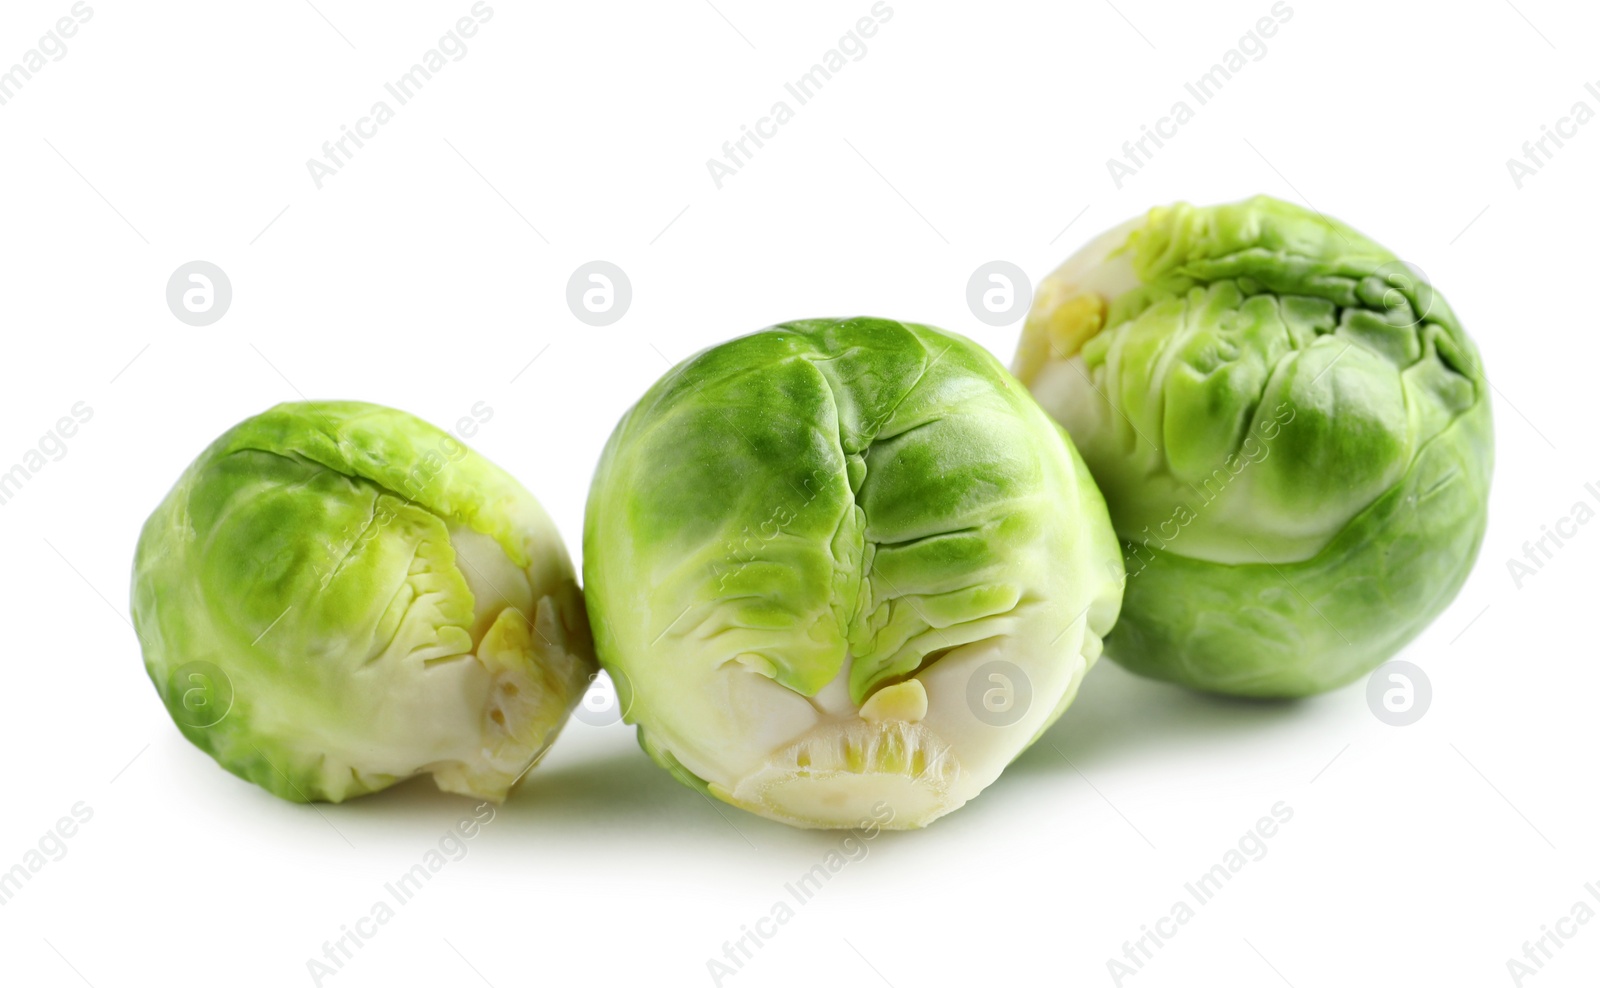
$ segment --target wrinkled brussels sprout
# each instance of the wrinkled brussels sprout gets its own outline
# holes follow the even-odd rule
[[[355,402],[286,403],[243,422],[219,438],[189,467],[143,528],[133,569],[132,612],[150,676],[182,733],[228,770],[286,799],[342,801],[426,772],[445,790],[498,801],[550,745],[595,670],[581,596],[559,534],[534,498],[511,477],[446,433],[404,412]]]
[[[992,356],[968,340],[924,326],[859,318],[788,323],[703,351],[669,372],[625,415],[606,446],[591,490],[585,524],[585,591],[598,651],[645,751],[689,785],[753,812],[803,827],[921,827],[977,795],[1068,706],[1118,612],[1123,567],[1102,499],[1068,440]]]
[[[1092,241],[1039,286],[1016,359],[1016,373],[1076,442],[1104,494],[1126,555],[1128,580],[1122,617],[1106,654],[1135,672],[1206,690],[1264,697],[1305,695],[1347,683],[1394,654],[1449,604],[1468,574],[1484,533],[1492,459],[1489,389],[1477,353],[1450,308],[1419,273],[1350,227],[1269,197],[1201,209],[1182,204],[1155,210]]]

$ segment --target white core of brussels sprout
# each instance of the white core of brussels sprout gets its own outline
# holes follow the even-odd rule
[[[457,566],[474,598],[474,622],[471,632],[475,643],[481,639],[500,612],[506,607],[517,607],[526,615],[533,615],[535,598],[528,574],[516,565],[492,537],[458,526],[450,526],[450,538],[456,557]]]
[[[1034,293],[1012,371],[1032,390],[1040,373],[1075,357],[1088,337],[1075,321],[1058,319],[1058,311],[1087,295],[1109,300],[1140,286],[1129,251],[1121,250],[1140,221],[1133,220],[1105,232],[1079,250],[1041,281]]]
[[[1119,251],[1127,242],[1130,235],[1144,224],[1146,218],[1139,216],[1106,231],[1082,247],[1045,278],[1041,285],[1041,294],[1048,285],[1062,292],[1063,298],[1086,293],[1098,294],[1109,300],[1140,286],[1141,282],[1133,269],[1131,251]]]
[[[996,779],[1011,759],[1042,731],[1057,710],[1072,698],[1089,666],[1100,655],[1101,641],[1090,629],[1091,620],[1110,616],[1086,612],[1063,617],[1057,608],[1039,603],[1024,605],[1011,615],[1010,632],[955,647],[904,681],[879,688],[858,707],[848,698],[849,658],[833,682],[808,699],[736,660],[709,671],[705,689],[678,682],[634,681],[636,699],[645,703],[655,690],[670,691],[678,722],[696,725],[693,738],[652,734],[681,764],[734,804],[803,827],[853,828],[874,820],[887,829],[919,828],[966,803]],[[999,688],[1025,691],[1031,698],[1013,719],[1004,713],[985,719],[973,698],[997,687],[979,674],[984,664],[1009,662],[1027,682],[999,684]],[[1115,609],[1120,596],[1098,597],[1094,607]]]
[[[326,754],[328,783],[336,791],[333,776],[341,772],[402,778],[430,772],[441,789],[500,800],[548,747],[587,684],[581,661],[570,653],[556,595],[560,586],[534,586],[529,575],[509,558],[493,538],[453,525],[450,534],[457,565],[475,599],[470,651],[434,659],[388,653],[364,667],[376,681],[369,695],[382,699],[358,715],[338,720],[352,725],[349,736],[319,738],[320,749]]]

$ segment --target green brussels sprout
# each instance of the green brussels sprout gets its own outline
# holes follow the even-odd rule
[[[1068,439],[996,360],[973,342],[932,328],[879,318],[786,323],[703,351],[670,371],[624,416],[605,448],[589,495],[584,536],[585,592],[599,655],[642,746],[656,762],[699,791],[770,818],[801,827],[920,827],[970,800],[1066,709],[1116,617],[1123,565],[1102,499]]]
[[[559,534],[534,498],[514,479],[443,431],[401,411],[352,401],[280,404],[222,434],[185,472],[142,529],[134,565],[131,610],[151,679],[183,735],[233,773],[291,801],[343,801],[427,772],[443,790],[499,801],[549,746],[596,671],[581,595]]]
[[[1208,691],[1260,697],[1298,697],[1342,685],[1370,671],[1414,637],[1452,600],[1467,576],[1484,534],[1493,453],[1488,385],[1475,348],[1442,296],[1392,253],[1342,223],[1265,196],[1204,209],[1181,204],[1155,209],[1093,241],[1039,285],[1014,364],[1018,376],[1075,440],[1103,492],[1126,556],[1128,579],[1121,622],[1106,643],[1107,655],[1134,672]]]

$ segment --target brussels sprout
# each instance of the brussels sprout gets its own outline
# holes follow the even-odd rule
[[[143,528],[133,569],[132,612],[149,674],[182,733],[228,770],[290,801],[345,800],[427,772],[441,789],[498,801],[547,749],[596,670],[581,598],[561,537],[534,498],[512,478],[448,434],[404,412],[355,402],[286,403],[242,422],[219,438],[189,467]]]
[[[1268,197],[1201,209],[1182,204],[1159,208],[1094,240],[1039,286],[1014,365],[1019,377],[1075,440],[1104,494],[1126,554],[1128,581],[1121,623],[1106,644],[1107,655],[1137,673],[1217,692],[1266,697],[1296,697],[1339,686],[1374,668],[1417,634],[1451,601],[1468,574],[1483,537],[1492,462],[1489,391],[1477,353],[1450,308],[1421,275],[1390,252],[1343,224]]]
[[[747,810],[803,827],[921,827],[977,795],[1068,706],[1118,612],[1123,567],[1104,503],[1068,439],[992,356],[970,341],[929,327],[861,318],[788,323],[703,351],[666,374],[619,423],[602,455],[585,513],[585,591],[598,651],[645,751],[687,784]]]

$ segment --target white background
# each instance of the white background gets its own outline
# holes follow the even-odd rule
[[[1505,163],[1600,83],[1595,8],[1546,0],[1414,4],[1289,0],[1294,16],[1205,107],[1183,91],[1270,11],[1270,0],[939,4],[892,0],[893,19],[720,191],[705,166],[864,15],[871,0],[775,5],[739,0],[524,5],[493,0],[494,19],[320,191],[304,164],[470,10],[471,1],[270,3],[101,4],[75,39],[0,110],[0,261],[5,305],[0,470],[23,457],[80,400],[94,417],[0,512],[5,648],[0,704],[0,870],[15,864],[79,801],[94,816],[0,913],[0,980],[9,985],[311,985],[306,966],[472,807],[421,782],[338,807],[291,806],[225,773],[178,735],[148,682],[125,614],[137,529],[190,459],[234,421],[298,396],[377,400],[447,425],[484,400],[495,413],[473,442],[538,495],[578,554],[584,496],[600,447],[619,415],[672,362],[728,337],[789,318],[874,313],[966,332],[1009,361],[1019,327],[985,327],[966,309],[966,279],[981,262],[1010,259],[1037,279],[1100,229],[1174,198],[1208,204],[1264,191],[1345,219],[1431,274],[1477,340],[1495,386],[1497,461],[1488,533],[1477,568],[1455,603],[1402,654],[1432,678],[1433,705],[1415,726],[1389,728],[1370,713],[1363,684],[1289,705],[1214,700],[1098,665],[1065,718],[978,800],[924,832],[879,836],[725,985],[1114,984],[1106,966],[1280,800],[1294,819],[1126,985],[1513,985],[1506,962],[1600,883],[1595,788],[1599,523],[1586,526],[1518,589],[1506,563],[1597,489],[1594,287],[1600,121],[1586,125],[1519,191]],[[706,965],[842,838],[783,827],[705,800],[647,762],[627,727],[576,724],[480,836],[324,985],[711,985]],[[168,275],[201,258],[231,275],[233,308],[210,328],[184,326],[165,307]],[[626,269],[634,303],[614,326],[586,327],[565,306],[568,275],[596,257]],[[1196,117],[1118,190],[1105,162],[1182,98]],[[0,9],[0,68],[32,47],[72,3],[10,0]],[[1592,985],[1600,969],[1598,919],[1524,984]]]

